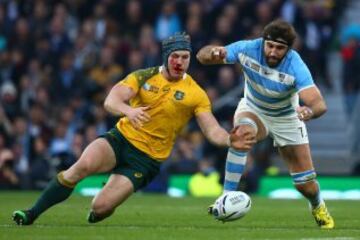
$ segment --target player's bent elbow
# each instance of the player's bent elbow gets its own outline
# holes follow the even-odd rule
[[[323,103],[320,108],[319,111],[318,117],[319,116],[320,116],[326,113],[328,109],[327,108],[326,104],[324,103]]]
[[[327,112],[328,109],[325,103],[323,106],[323,114]]]
[[[311,108],[313,112],[313,114],[311,118],[314,119],[321,117],[321,116],[327,112],[327,107],[325,102],[323,101],[318,102],[316,105],[315,105],[312,107]]]
[[[111,102],[109,98],[106,98],[103,104],[104,109],[109,112],[113,112],[110,110],[112,110],[112,106]]]
[[[327,107],[325,106],[322,110],[322,115],[326,113],[327,111]]]
[[[110,112],[110,108],[109,104],[105,101],[103,104],[104,109],[109,112]]]

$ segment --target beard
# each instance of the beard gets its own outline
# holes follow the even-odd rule
[[[265,60],[266,58],[266,62],[269,67],[274,68],[278,66],[282,59],[277,58],[273,57],[266,57]]]

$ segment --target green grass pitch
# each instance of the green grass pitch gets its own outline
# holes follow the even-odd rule
[[[203,240],[218,239],[222,240],[229,239],[301,239],[305,240],[322,239],[347,240],[360,239],[360,201],[326,201],[336,223],[336,230],[320,230],[316,225],[309,211],[305,200],[273,200],[252,196],[253,204],[249,213],[242,219],[224,224],[215,220],[206,213],[207,206],[213,202],[214,198],[171,198],[164,195],[143,194],[139,193],[134,195],[109,218],[97,224],[91,225],[87,223],[86,216],[90,206],[91,198],[74,195],[65,202],[54,207],[44,214],[32,226],[16,226],[11,219],[12,210],[22,209],[30,205],[40,193],[28,192],[0,192],[0,239],[13,240],[37,239],[42,240],[56,239],[63,240],[67,239],[88,240],[92,239],[99,240],[107,239],[146,240],[167,240],[186,239]]]

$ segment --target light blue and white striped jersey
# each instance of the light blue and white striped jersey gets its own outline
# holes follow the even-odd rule
[[[226,46],[227,54],[226,63],[240,63],[242,67],[245,77],[245,95],[246,103],[261,113],[271,116],[282,116],[295,114],[295,108],[299,103],[298,91],[314,86],[314,82],[309,70],[297,52],[291,48],[279,65],[275,68],[271,68],[267,65],[263,51],[263,38],[258,38],[260,39],[239,41]]]

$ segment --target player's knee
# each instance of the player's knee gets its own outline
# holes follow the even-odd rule
[[[256,139],[255,135],[254,135],[249,132],[248,132],[246,128],[244,129],[240,126],[233,130],[230,135],[231,145],[232,148],[238,151],[247,152],[251,150],[252,146],[256,143]]]
[[[114,211],[113,207],[108,204],[107,201],[97,200],[92,203],[92,211],[98,216],[110,216]]]
[[[248,126],[252,127],[257,133],[258,127],[256,123],[252,118],[248,117],[237,117],[237,118],[234,123],[235,128],[237,126],[243,125],[241,126]]]
[[[247,117],[243,117],[236,120],[234,125],[239,128],[239,133],[241,137],[247,137],[245,136],[253,137],[255,138],[258,131],[258,128],[256,122],[252,119]]]
[[[242,125],[244,126],[239,126],[239,133],[241,137],[246,138],[246,137],[251,138],[255,138],[256,136],[256,132],[254,128],[248,125]]]
[[[232,145],[233,148],[238,151],[244,151],[246,152],[251,150],[252,146],[256,143],[257,127],[256,123],[250,118],[241,118],[236,120],[234,129],[232,130],[230,138],[234,144],[235,141],[237,143]]]

